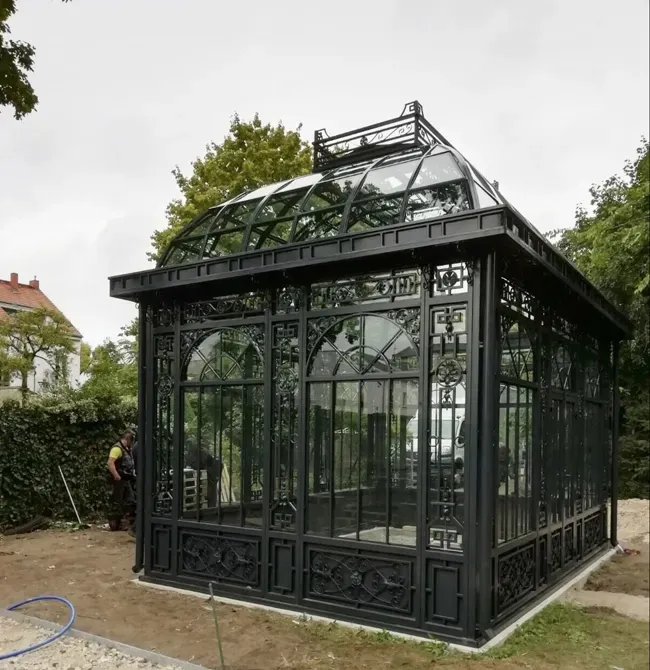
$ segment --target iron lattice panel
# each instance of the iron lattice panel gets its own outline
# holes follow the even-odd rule
[[[319,547],[309,546],[306,552],[306,575],[305,592],[307,597],[336,603],[355,608],[378,610],[409,616],[413,615],[413,574],[414,564],[412,560],[360,551],[355,554],[339,552],[327,547]]]
[[[179,572],[187,576],[204,578],[208,580],[229,585],[240,585],[257,588],[260,584],[260,543],[259,539],[242,536],[230,536],[223,534],[210,535],[205,533],[196,533],[184,530],[180,534],[180,549]]]

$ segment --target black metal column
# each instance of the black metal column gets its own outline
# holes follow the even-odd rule
[[[613,344],[612,371],[612,429],[611,434],[612,438],[611,469],[611,517],[610,542],[615,548],[618,544],[617,536],[618,488],[619,473],[618,450],[619,426],[620,401],[619,384],[619,367],[620,343],[616,340]]]
[[[481,263],[482,327],[481,373],[480,387],[481,405],[478,451],[479,474],[477,502],[479,506],[477,518],[478,528],[477,550],[474,564],[478,575],[478,621],[480,629],[483,633],[488,629],[492,614],[492,534],[494,516],[495,488],[495,471],[498,455],[495,443],[495,434],[497,427],[496,401],[498,397],[497,360],[498,353],[497,306],[497,266],[495,253],[489,253]]]
[[[136,543],[135,562],[132,569],[135,574],[141,572],[144,562],[144,536],[145,524],[144,517],[145,513],[144,504],[145,499],[144,478],[146,470],[147,454],[145,446],[146,424],[145,392],[147,379],[150,375],[146,363],[146,332],[147,326],[146,321],[145,306],[140,303],[139,308],[137,344],[138,348],[138,440],[138,448],[136,476],[136,503],[137,507],[136,526]]]
[[[482,473],[479,466],[479,455],[480,451],[478,430],[481,416],[481,375],[480,370],[482,285],[481,274],[483,263],[478,262],[471,271],[470,300],[468,306],[468,348],[469,362],[467,371],[469,382],[466,404],[467,422],[465,450],[466,473],[465,494],[466,533],[467,539],[467,563],[468,567],[465,587],[467,602],[466,636],[472,640],[476,635],[479,594],[478,568],[481,564],[480,551],[479,491],[481,491],[481,479]]]

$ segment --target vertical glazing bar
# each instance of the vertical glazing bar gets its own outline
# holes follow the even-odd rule
[[[297,443],[295,447],[297,451],[296,457],[298,462],[297,501],[302,501],[297,504],[296,517],[296,572],[299,582],[303,579],[304,550],[303,545],[309,506],[309,488],[308,447],[309,417],[308,413],[309,401],[307,378],[308,368],[308,325],[306,316],[307,312],[307,287],[300,288],[298,303],[298,358],[299,392],[296,400],[298,409]],[[297,592],[297,601],[302,600],[302,592],[298,587]],[[320,493],[319,489],[314,488],[315,500]]]
[[[326,442],[326,447],[329,452],[329,480],[328,484],[329,492],[329,537],[333,537],[335,516],[335,472],[336,462],[335,464],[336,429],[335,414],[336,408],[337,384],[333,381],[330,385],[330,405],[331,409],[330,414],[330,440]],[[341,456],[342,454],[342,444],[341,446]]]
[[[204,459],[202,451],[202,419],[204,396],[206,389],[197,388],[197,415],[196,454],[195,467],[196,479],[195,500],[196,510],[195,512],[197,521],[201,521],[201,493],[202,465],[204,461],[207,469],[207,461]],[[184,489],[182,493],[183,501],[183,506],[181,509],[181,514],[184,508],[185,496],[186,496]],[[181,464],[181,469],[183,476],[183,484],[185,480],[184,469],[184,464]],[[185,396],[182,400],[185,401]]]
[[[479,626],[482,632],[489,628],[492,612],[493,578],[492,571],[493,521],[496,489],[495,463],[498,463],[498,451],[495,447],[495,440],[498,427],[498,395],[499,389],[497,373],[498,344],[497,323],[497,307],[498,293],[496,259],[494,252],[485,257],[484,267],[481,276],[481,294],[483,306],[482,332],[483,340],[481,368],[482,372],[481,395],[481,411],[478,452],[480,478],[479,487],[480,514],[478,519],[479,539],[476,555],[479,579]]]
[[[273,424],[273,415],[274,403],[279,402],[274,386],[273,371],[275,363],[274,357],[279,354],[276,350],[275,329],[271,320],[271,310],[268,306],[265,310],[264,337],[264,351],[266,356],[263,363],[264,387],[264,411],[262,424],[263,434],[261,441],[263,451],[261,459],[262,473],[262,511],[261,515],[262,533],[262,566],[270,566],[268,532],[273,520],[271,516],[271,507],[274,497],[274,482],[272,469],[275,465],[276,455],[271,451],[277,449],[278,444],[273,440],[272,435],[276,428]],[[262,592],[267,593],[269,589],[269,569],[263,569],[261,574]]]
[[[619,382],[619,367],[620,345],[619,341],[614,341],[613,348],[611,390],[612,394],[612,429],[611,434],[612,438],[611,453],[611,516],[610,539],[612,546],[616,547],[618,543],[617,535],[618,503],[619,463],[618,450],[620,401]]]
[[[362,476],[361,457],[363,446],[363,442],[362,421],[364,409],[364,401],[365,385],[361,380],[358,384],[357,421],[358,447],[357,448],[357,503],[356,526],[356,539],[360,540],[360,533],[362,517],[363,494],[362,491]],[[363,341],[363,326],[362,328],[361,341]],[[370,419],[370,414],[367,418]]]
[[[145,509],[146,492],[145,481],[146,463],[148,463],[147,452],[145,445],[145,437],[151,428],[146,425],[147,412],[145,407],[146,397],[146,381],[150,376],[146,355],[146,337],[147,327],[145,306],[141,303],[139,307],[137,345],[138,349],[138,439],[139,443],[138,448],[136,478],[136,553],[133,573],[139,573],[142,569],[144,563],[145,529],[145,514],[149,513],[149,509]]]

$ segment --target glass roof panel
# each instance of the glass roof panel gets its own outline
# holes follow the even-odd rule
[[[338,234],[343,215],[344,205],[333,208],[329,208],[315,211],[309,214],[303,214],[298,220],[294,236],[293,241],[302,241],[321,238],[332,237]]]
[[[353,190],[356,186],[361,178],[361,173],[358,173],[331,180],[322,181],[316,185],[304,204],[301,210],[306,212],[316,210],[345,203]]]
[[[413,189],[440,183],[461,179],[465,177],[458,164],[449,151],[444,153],[432,155],[425,158],[412,186]]]
[[[259,187],[244,195],[237,200],[238,203],[250,200],[260,199],[281,188],[293,180],[285,180],[283,181]]]
[[[166,265],[172,265],[180,263],[190,263],[200,260],[205,236],[199,236],[180,239],[171,247],[168,258],[166,260]]]
[[[414,221],[426,218],[433,218],[451,214],[466,210],[470,207],[468,194],[467,181],[462,183],[444,184],[425,188],[415,191],[409,191],[407,202],[405,220]]]
[[[188,236],[192,236],[205,235],[211,227],[215,221],[221,209],[217,207],[209,210],[203,214],[198,216],[183,232],[183,237]]]
[[[203,258],[209,258],[235,254],[242,251],[243,236],[245,231],[242,229],[231,232],[220,232],[209,234],[207,238],[205,249],[203,254]]]
[[[244,202],[237,201],[223,210],[216,224],[215,228],[220,230],[237,227],[244,226],[248,223],[252,215],[261,201],[261,197],[255,200],[248,200]]]
[[[399,222],[399,217],[404,196],[405,195],[401,194],[397,196],[375,198],[359,202],[355,202],[351,208],[348,220],[348,232],[355,232],[371,228],[381,227],[395,224]]]
[[[288,217],[296,214],[302,201],[310,187],[304,187],[296,190],[281,191],[270,196],[265,202],[255,219],[255,223],[265,221]]]
[[[356,196],[356,200],[381,194],[388,195],[406,190],[409,181],[419,163],[419,159],[390,165],[381,165],[370,170],[367,174]]]
[[[497,200],[484,189],[478,182],[474,182],[478,196],[478,206],[481,208],[493,207],[499,204]]]
[[[293,218],[282,220],[259,225],[254,225],[248,241],[247,250],[265,248],[273,248],[287,243],[289,238],[293,222]]]

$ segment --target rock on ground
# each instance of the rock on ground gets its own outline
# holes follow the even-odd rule
[[[81,639],[64,636],[54,642],[33,652],[0,662],[0,669],[23,670],[93,670],[97,669],[138,670],[176,670],[177,666],[163,666],[151,663],[142,658],[127,656],[113,649]],[[50,637],[53,633],[47,630],[0,616],[0,653],[5,653],[32,645]]]

